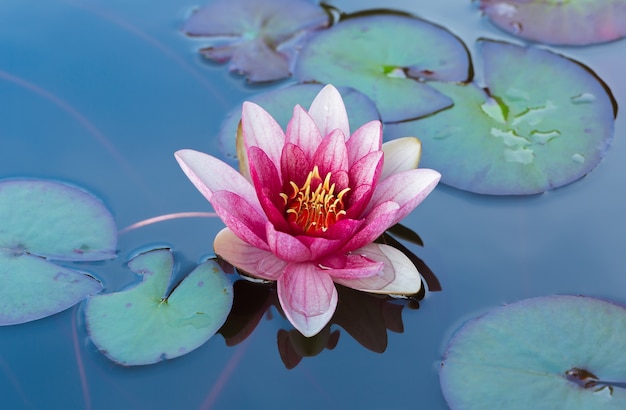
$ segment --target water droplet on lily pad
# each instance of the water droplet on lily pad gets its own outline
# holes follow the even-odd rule
[[[113,217],[100,200],[79,188],[54,181],[26,179],[0,181],[0,297],[0,326],[23,323],[52,315],[72,306],[87,296],[101,292],[102,284],[92,276],[60,266],[50,261],[93,261],[113,258],[116,251],[117,233]]]
[[[429,85],[433,81],[468,81],[473,74],[468,51],[460,39],[444,28],[419,18],[398,12],[367,11],[345,17],[337,24],[329,29],[315,33],[303,47],[296,64],[294,75],[302,82],[332,83],[337,86],[348,86],[356,89],[367,95],[376,103],[384,122],[393,122],[416,118],[436,112],[452,105],[451,100]]]
[[[623,387],[626,380],[626,359],[623,353],[626,348],[626,309],[603,300],[578,296],[549,296],[528,299],[494,309],[469,322],[454,334],[446,350],[440,373],[441,387],[450,409],[581,409],[626,409],[626,391]]]
[[[177,357],[192,351],[211,338],[225,321],[232,305],[233,297],[232,285],[216,261],[210,260],[198,266],[176,286],[170,294],[166,294],[170,282],[174,261],[172,253],[166,249],[158,249],[141,254],[132,259],[127,266],[134,272],[144,276],[142,282],[130,289],[115,293],[93,296],[88,300],[85,312],[89,335],[96,346],[111,359],[123,365],[145,365]]]
[[[202,36],[210,45],[199,51],[206,57],[221,63],[230,60],[230,70],[247,75],[248,80],[255,82],[271,81],[291,76],[290,67],[296,51],[309,32],[326,27],[330,22],[330,18],[323,8],[304,0],[216,0],[195,12],[183,27],[183,32],[190,36]]]
[[[442,183],[477,193],[500,195],[534,194],[575,181],[590,172],[601,160],[612,139],[617,105],[608,88],[588,67],[550,51],[481,39],[477,46],[483,57],[485,89],[473,84],[429,83],[433,87],[454,100],[454,107],[420,120],[385,125],[385,137],[392,138],[414,135],[419,136],[423,146],[421,166],[436,169],[442,173]]]
[[[600,1],[578,0],[557,1],[535,0],[480,0],[480,8],[489,19],[498,27],[521,38],[551,44],[576,45],[583,45],[611,41],[626,36],[626,0],[606,0]]]
[[[314,99],[324,86],[320,84],[296,84],[255,95],[249,99],[264,108],[277,122],[285,130],[292,115],[296,104],[308,109]],[[376,106],[367,96],[349,87],[339,87],[338,89],[343,99],[348,114],[350,129],[354,131],[367,122],[380,119]],[[241,107],[240,106],[228,113],[220,129],[219,138],[223,151],[229,156],[236,157],[236,135],[238,123],[241,119]]]

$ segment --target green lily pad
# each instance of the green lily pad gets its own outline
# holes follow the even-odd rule
[[[447,348],[440,373],[441,386],[446,400],[451,409],[595,409],[626,409],[626,391],[623,387],[626,380],[626,358],[623,353],[626,348],[626,308],[604,301],[581,296],[549,296],[533,298],[497,308],[468,323],[454,335]]]
[[[611,41],[626,36],[626,0],[564,0],[480,0],[480,8],[494,25],[514,35],[526,39],[545,43],[567,45],[584,45]]]
[[[298,104],[307,110],[314,99],[324,86],[320,84],[297,84],[255,95],[249,99],[264,108],[277,121],[284,131],[293,115],[294,106]],[[339,87],[338,89],[343,99],[348,115],[350,128],[352,132],[362,125],[373,120],[381,120],[375,105],[366,95],[348,87]],[[238,124],[241,119],[241,107],[237,107],[228,114],[220,130],[219,139],[223,150],[227,156],[237,157],[236,144],[236,136]]]
[[[303,47],[293,73],[299,81],[307,82],[331,83],[337,86],[347,86],[357,89],[371,98],[378,108],[384,122],[395,122],[418,118],[452,106],[452,100],[430,86],[432,81],[449,81],[462,82],[471,80],[472,69],[468,51],[460,39],[444,28],[416,17],[401,13],[376,11],[361,13],[345,17],[342,21],[329,29],[315,33]]]
[[[96,346],[113,361],[123,365],[145,365],[180,356],[192,351],[206,342],[224,323],[232,305],[233,297],[232,285],[215,260],[210,260],[198,266],[167,296],[174,261],[172,253],[166,249],[158,249],[141,254],[130,261],[128,265],[133,272],[143,275],[143,281],[133,288],[115,293],[93,296],[88,300],[85,312],[89,335]]]
[[[0,181],[0,297],[0,326],[23,323],[52,315],[72,306],[87,296],[101,292],[102,284],[91,276],[55,264],[48,260],[79,261],[94,261],[115,257],[117,233],[113,217],[99,199],[76,187],[56,182],[43,180],[19,179]]]
[[[587,174],[600,162],[612,139],[617,105],[608,88],[588,67],[560,55],[540,49],[481,39],[478,45],[484,61],[486,90],[472,83],[465,85],[438,83],[431,85],[452,98],[455,103],[453,108],[421,120],[387,125],[385,135],[392,138],[413,135],[419,136],[423,149],[420,166],[440,170],[443,183],[472,192],[499,195],[534,194],[570,183]]]

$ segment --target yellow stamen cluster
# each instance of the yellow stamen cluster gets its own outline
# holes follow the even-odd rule
[[[343,197],[351,188],[345,188],[335,195],[336,183],[330,183],[331,175],[330,171],[322,181],[318,167],[314,166],[313,170],[308,174],[307,178],[302,187],[298,187],[296,183],[289,181],[294,192],[289,196],[284,193],[279,194],[284,199],[286,215],[289,221],[294,223],[307,233],[317,233],[324,232],[346,214],[344,208]]]

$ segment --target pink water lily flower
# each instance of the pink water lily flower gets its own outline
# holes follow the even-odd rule
[[[422,285],[419,272],[404,254],[391,246],[372,243],[383,232],[406,216],[434,189],[440,178],[440,173],[427,169],[416,169],[421,147],[418,139],[409,137],[382,144],[382,124],[373,120],[350,134],[347,115],[341,96],[333,86],[327,85],[316,97],[308,112],[297,106],[285,132],[265,110],[250,101],[243,104],[242,129],[249,174],[247,178],[223,162],[209,155],[191,150],[182,150],[175,153],[180,166],[195,186],[210,202],[227,227],[219,232],[214,242],[215,253],[251,276],[277,282],[279,301],[288,319],[305,336],[314,336],[330,321],[337,304],[337,291],[333,282],[359,290],[378,293],[401,294],[416,294]]]

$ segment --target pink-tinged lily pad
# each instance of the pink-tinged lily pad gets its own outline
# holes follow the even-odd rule
[[[113,217],[100,200],[79,188],[56,182],[41,180],[5,180],[0,183],[0,326],[23,323],[52,315],[72,306],[89,295],[98,293],[102,288],[102,284],[91,276],[59,266],[48,260],[79,261],[91,261],[114,258],[115,253],[117,233]]]
[[[297,84],[255,95],[250,100],[264,108],[278,123],[285,130],[293,114],[294,106],[299,105],[308,109],[314,99],[324,86],[320,84]],[[343,99],[348,114],[350,129],[355,130],[367,122],[380,119],[376,106],[367,96],[349,87],[339,87],[338,89]],[[238,124],[241,119],[242,112],[241,107],[237,107],[228,114],[220,129],[219,138],[223,151],[229,156],[236,157],[236,137]]]
[[[183,32],[190,36],[202,36],[211,44],[200,51],[204,56],[218,62],[230,61],[230,70],[247,75],[248,80],[255,82],[272,81],[291,76],[292,61],[298,48],[311,31],[327,27],[330,23],[330,17],[323,8],[305,0],[216,0],[195,12],[183,27]]]
[[[383,121],[394,122],[417,118],[442,110],[452,105],[452,100],[430,86],[431,81],[447,81],[462,82],[471,80],[472,69],[468,51],[460,39],[444,28],[416,17],[396,12],[365,12],[347,17],[331,28],[317,33],[304,45],[297,62],[294,74],[301,82],[331,83],[337,86],[347,86],[357,89],[371,98],[378,107]]]
[[[130,289],[115,293],[93,296],[88,300],[85,312],[89,335],[96,346],[113,361],[123,365],[142,365],[155,363],[165,359],[171,359],[193,351],[212,337],[225,321],[233,303],[233,290],[230,282],[216,261],[210,260],[198,266],[176,286],[171,293],[167,295],[174,262],[172,253],[167,249],[158,249],[138,255],[127,264],[132,271],[143,276],[142,282]]]
[[[496,26],[516,36],[529,40],[551,44],[572,45],[584,45],[611,41],[626,36],[626,0],[569,0],[565,1],[527,0],[480,0],[480,8]]]
[[[454,335],[446,350],[440,373],[441,387],[450,409],[560,409],[583,410],[626,409],[626,391],[623,387],[626,380],[626,358],[624,354],[626,347],[626,309],[606,301],[580,296],[549,296],[528,299],[494,309],[482,316],[469,322]]]
[[[389,125],[385,131],[387,137],[419,136],[423,147],[421,166],[436,169],[442,173],[442,182],[458,188],[478,193],[500,195],[515,195],[539,193],[575,181],[588,173],[600,162],[612,139],[617,105],[607,86],[588,67],[560,55],[540,49],[481,39],[478,45],[483,57],[485,90],[473,83],[465,85],[439,83],[431,85],[455,101],[453,108],[421,120]]]

